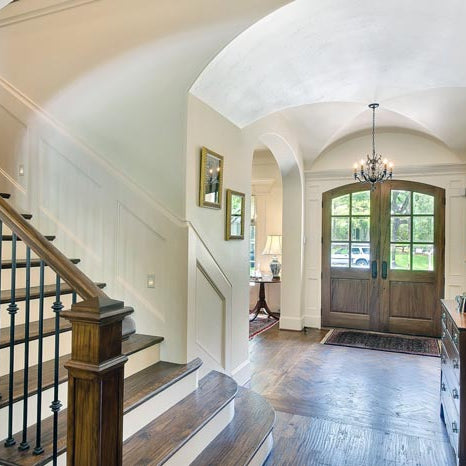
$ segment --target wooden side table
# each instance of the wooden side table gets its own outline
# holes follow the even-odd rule
[[[279,283],[281,282],[280,278],[276,279],[264,279],[251,279],[250,282],[253,283],[260,283],[259,294],[259,298],[254,308],[250,310],[250,314],[254,314],[254,316],[249,318],[250,322],[256,319],[260,311],[264,310],[265,314],[270,318],[271,317],[277,320],[279,319],[270,309],[267,304],[266,300],[265,289],[265,283]]]

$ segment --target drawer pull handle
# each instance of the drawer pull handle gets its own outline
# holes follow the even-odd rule
[[[459,398],[458,391],[456,388],[452,390],[452,396],[454,399],[458,399]]]
[[[458,427],[456,422],[452,422],[452,432],[454,433],[458,433]]]
[[[454,359],[453,362],[453,368],[455,369],[459,369],[459,363],[457,359]]]
[[[456,332],[453,336],[453,340],[456,345],[458,342],[458,335]]]
[[[445,321],[446,321],[446,314],[444,311],[442,314],[442,320]]]
[[[442,333],[442,338],[445,338],[446,337],[446,333],[444,329]]]
[[[446,391],[446,388],[445,383],[442,382],[441,385],[441,389],[442,391]]]

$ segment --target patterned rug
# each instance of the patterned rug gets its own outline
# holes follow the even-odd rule
[[[341,329],[332,329],[324,338],[321,343],[330,345],[343,346],[374,350],[403,353],[436,357],[440,356],[438,339],[433,338],[388,334]]]
[[[278,321],[263,314],[259,314],[255,320],[249,322],[249,341],[255,336],[266,331],[278,323]]]

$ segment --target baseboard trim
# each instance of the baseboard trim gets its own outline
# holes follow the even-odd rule
[[[288,317],[281,315],[279,325],[281,330],[289,330],[302,331],[304,327],[304,321],[303,317]]]
[[[242,386],[249,382],[251,378],[252,372],[251,364],[250,363],[249,359],[248,359],[242,363],[233,370],[231,375],[237,383],[237,384]]]
[[[304,318],[304,325],[305,327],[321,329],[321,316],[319,315],[305,315]]]

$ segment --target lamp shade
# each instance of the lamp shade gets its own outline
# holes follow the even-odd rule
[[[282,236],[280,235],[268,235],[267,238],[265,247],[262,253],[264,255],[281,255],[282,253]]]

